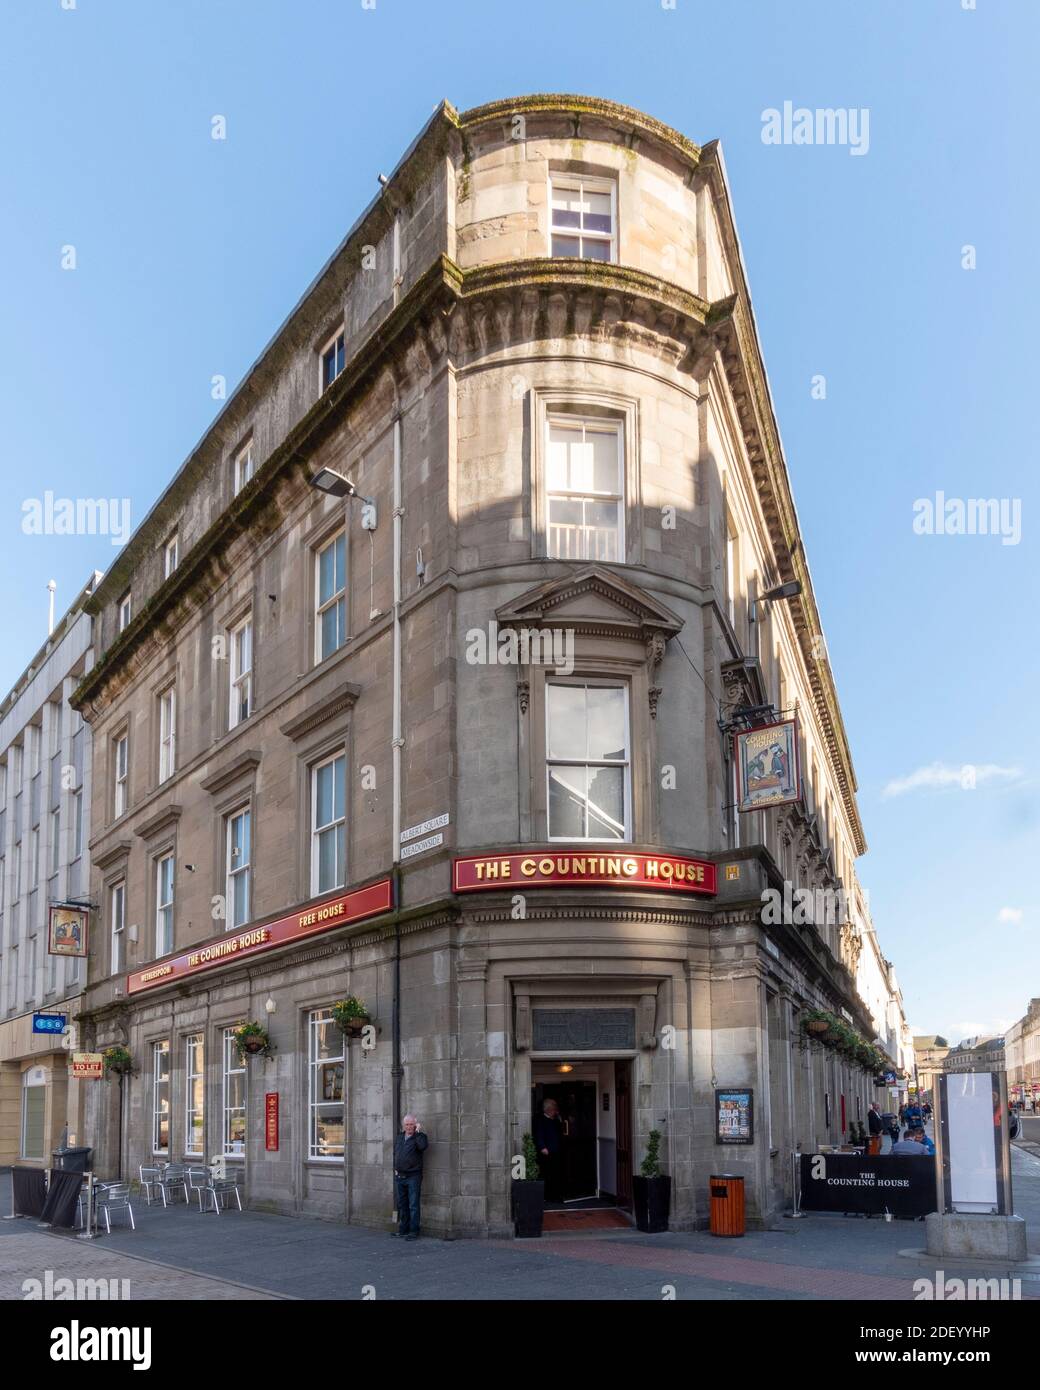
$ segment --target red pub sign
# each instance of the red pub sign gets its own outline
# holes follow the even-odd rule
[[[203,943],[189,951],[152,964],[127,976],[127,994],[132,995],[316,935],[389,911],[393,906],[393,890],[391,878],[385,878],[336,898],[322,901],[268,923],[255,926]]]
[[[561,849],[456,858],[453,863],[453,891],[459,893],[500,889],[589,885],[619,887],[635,887],[692,894],[714,895],[716,891],[716,865],[712,862],[676,856],[616,853],[598,847],[594,850]]]
[[[265,1151],[277,1151],[279,1147],[279,1093],[265,1093]]]

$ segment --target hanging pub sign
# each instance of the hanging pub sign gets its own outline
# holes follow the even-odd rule
[[[53,903],[49,906],[48,929],[48,954],[72,957],[87,957],[87,933],[88,911],[82,907]]]
[[[542,851],[485,855],[456,858],[453,863],[453,892],[458,893],[496,889],[524,889],[545,886],[587,886],[633,887],[711,895],[716,893],[717,866],[711,862],[676,856],[616,853],[600,848],[593,852],[586,848],[577,851],[556,847],[550,852]]]
[[[735,733],[734,750],[737,772],[737,808],[744,813],[797,801],[800,797],[800,784],[796,721],[792,719]]]
[[[749,1088],[716,1089],[716,1143],[724,1145],[749,1145],[754,1142],[753,1125],[753,1090]]]

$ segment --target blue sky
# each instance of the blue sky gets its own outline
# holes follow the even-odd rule
[[[0,20],[0,275],[4,330],[0,343],[0,551],[5,609],[0,685],[6,691],[46,636],[46,581],[57,580],[59,612],[114,552],[107,538],[24,536],[22,503],[32,495],[129,497],[138,521],[215,416],[211,377],[237,382],[442,97],[461,108],[534,90],[600,94],[643,109],[700,142],[722,139],[767,364],[856,767],[870,852],[859,864],[883,947],[896,964],[911,1025],[956,1039],[1015,1020],[1040,990],[1039,911],[1031,896],[1038,851],[1037,774],[1020,732],[1031,720],[1023,695],[1038,683],[1033,326],[1037,318],[1035,125],[1024,107],[1034,84],[1040,25],[1034,0],[934,0],[677,2],[668,10],[657,0],[529,0],[521,6],[405,0],[297,0],[103,0],[6,0]],[[783,105],[869,109],[869,149],[763,144],[762,112]],[[913,503],[941,491],[949,498],[1004,498],[1021,506],[1021,538],[914,534]],[[227,118],[227,141],[209,138],[216,114]],[[814,375],[826,376],[826,400],[811,397]],[[974,790],[961,787],[963,766],[978,768]],[[975,246],[976,269],[962,269],[963,246]],[[60,268],[66,245],[75,246],[76,270]]]

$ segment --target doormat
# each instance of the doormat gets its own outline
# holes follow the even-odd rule
[[[572,1233],[588,1230],[620,1229],[632,1229],[632,1224],[620,1211],[608,1209],[591,1209],[579,1211],[545,1211],[543,1223],[543,1232]]]

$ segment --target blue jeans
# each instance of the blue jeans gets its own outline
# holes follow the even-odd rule
[[[398,1217],[398,1227],[400,1235],[419,1234],[420,1222],[420,1194],[422,1178],[421,1172],[412,1172],[395,1176],[395,1200]]]

